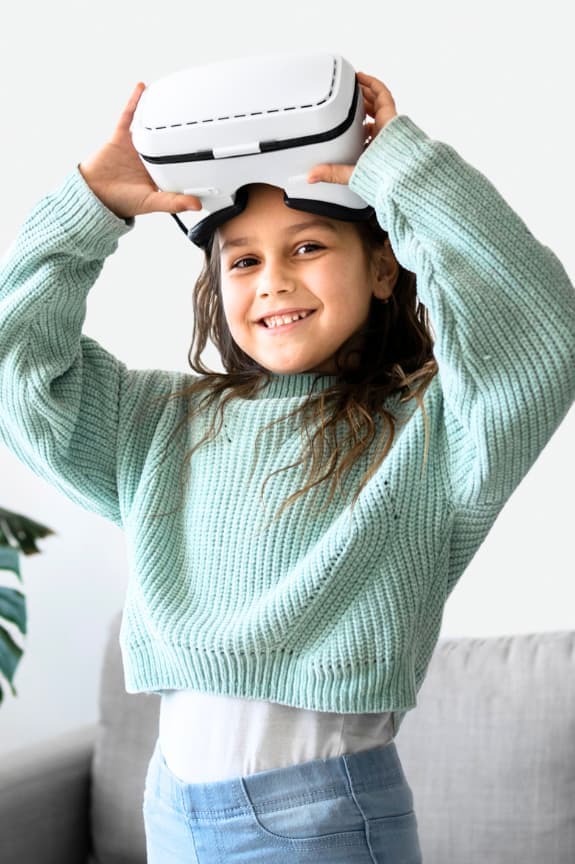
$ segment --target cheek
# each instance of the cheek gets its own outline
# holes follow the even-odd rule
[[[331,289],[338,293],[348,297],[364,290],[366,285],[368,276],[362,259],[357,255],[350,254],[350,255],[339,257],[337,261],[334,261],[329,273],[324,281],[325,286],[331,286]]]
[[[228,318],[237,302],[237,297],[227,284],[222,280],[220,291],[220,295],[222,307],[226,316]]]
[[[343,316],[348,320],[356,323],[368,313],[370,307],[371,289],[368,283],[365,271],[351,262],[342,261],[340,268],[330,274],[330,278],[322,284],[322,297],[334,315]]]
[[[221,295],[223,312],[231,332],[246,321],[247,315],[247,306],[240,293],[233,291],[227,291],[223,289]]]

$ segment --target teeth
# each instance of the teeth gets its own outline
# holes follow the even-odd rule
[[[271,328],[295,321],[308,316],[309,312],[303,312],[301,313],[294,313],[289,315],[273,316],[263,319],[265,325],[269,328]]]

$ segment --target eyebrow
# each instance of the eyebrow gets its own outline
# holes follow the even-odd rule
[[[320,218],[317,218],[292,225],[285,229],[285,234],[294,234],[302,230],[314,227],[320,227],[325,228],[336,234],[339,233],[337,228],[333,223]],[[245,245],[253,241],[254,237],[241,237],[230,239],[224,242],[220,249],[220,253],[231,247],[235,247]]]

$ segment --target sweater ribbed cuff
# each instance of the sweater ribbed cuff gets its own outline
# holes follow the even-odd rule
[[[349,182],[349,188],[377,210],[382,192],[398,180],[401,174],[413,170],[414,163],[418,157],[418,150],[421,151],[421,159],[426,158],[426,142],[430,141],[429,136],[406,115],[398,114],[387,123],[370,144],[360,157],[357,162]]]
[[[66,176],[63,182],[47,199],[66,235],[83,254],[97,258],[104,258],[115,250],[119,238],[131,230],[135,223],[134,219],[125,220],[118,217],[104,205],[91,189],[84,179],[78,166]]]

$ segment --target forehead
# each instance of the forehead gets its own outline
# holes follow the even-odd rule
[[[219,226],[216,233],[219,240],[220,252],[231,246],[238,246],[255,239],[292,233],[310,227],[323,229],[335,235],[344,233],[346,226],[344,222],[293,208],[288,207],[284,201],[284,192],[281,188],[265,184],[255,184],[250,187],[247,205],[243,212]]]

